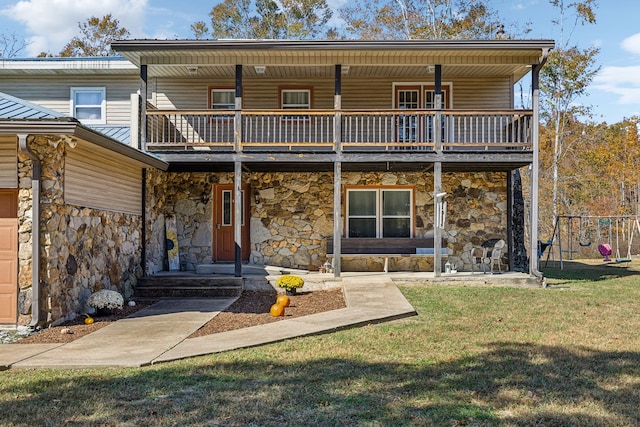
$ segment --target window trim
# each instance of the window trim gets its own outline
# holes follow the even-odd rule
[[[405,185],[383,185],[369,186],[357,185],[355,186],[346,186],[344,198],[345,199],[343,216],[345,220],[343,234],[344,238],[359,238],[349,236],[349,224],[351,216],[349,214],[349,196],[351,192],[358,191],[376,191],[376,234],[375,238],[383,238],[384,217],[383,212],[383,191],[405,191],[409,192],[410,199],[409,220],[410,221],[409,228],[410,234],[407,238],[413,238],[415,234],[415,218],[416,214],[415,199],[415,186]]]
[[[235,87],[225,86],[208,86],[208,91],[207,108],[210,110],[215,110],[228,111],[235,110]],[[234,99],[234,104],[224,104],[227,105],[231,105],[234,107],[230,109],[215,109],[213,103],[213,92],[232,92]],[[219,115],[212,115],[210,120],[223,121],[229,121],[234,119],[234,115],[221,114]]]
[[[106,87],[89,87],[75,86],[70,88],[70,115],[79,120],[84,124],[107,124],[106,115]],[[102,97],[101,101],[99,105],[87,104],[76,104],[76,94],[83,92],[92,93],[100,93]],[[99,107],[101,112],[101,117],[98,119],[80,119],[77,115],[77,108],[81,108],[84,107]]]
[[[418,98],[419,105],[419,109],[427,109],[425,104],[426,100],[424,99],[426,91],[435,91],[435,82],[392,82],[392,104],[391,108],[395,109],[397,104],[397,94],[398,90],[409,89],[418,90],[419,100]],[[444,109],[453,109],[453,83],[448,81],[441,83],[443,98],[445,105]]]
[[[313,87],[299,87],[293,86],[291,87],[285,86],[278,88],[279,98],[278,104],[280,110],[293,110],[297,109],[304,110],[309,110],[313,109]],[[301,108],[285,107],[283,101],[284,96],[282,95],[286,92],[308,92],[309,102],[307,108]],[[292,116],[287,116],[283,115],[282,118],[283,121],[308,121],[312,118],[308,115]]]

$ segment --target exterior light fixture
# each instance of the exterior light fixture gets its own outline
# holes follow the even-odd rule
[[[260,65],[262,66],[254,66],[254,68],[257,74],[264,74],[266,70],[266,66]]]

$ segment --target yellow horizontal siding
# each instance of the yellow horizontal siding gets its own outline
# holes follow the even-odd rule
[[[64,191],[65,202],[69,204],[106,210],[137,214],[141,214],[142,195],[141,168],[130,161],[125,157],[96,146],[81,143],[74,148],[68,148],[66,153]]]
[[[0,135],[0,188],[17,188],[18,184],[17,147],[17,138],[13,135]]]
[[[243,109],[279,109],[279,89],[292,87],[313,88],[313,109],[333,109],[334,78],[326,79],[248,79],[243,86]],[[342,109],[386,109],[393,108],[393,84],[433,84],[433,75],[426,75],[401,79],[393,76],[369,79],[357,79],[344,76],[342,82]],[[463,78],[451,79],[444,75],[443,81],[451,85],[453,98],[451,107],[461,109],[512,109],[511,81],[507,78],[482,79],[478,78]],[[208,87],[234,87],[233,79],[203,79],[191,80],[157,79],[156,108],[161,109],[207,109]]]

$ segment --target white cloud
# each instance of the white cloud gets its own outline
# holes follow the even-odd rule
[[[59,52],[67,42],[79,33],[78,22],[84,22],[92,16],[101,17],[110,13],[119,21],[121,27],[126,28],[135,37],[141,37],[145,14],[148,4],[148,0],[22,0],[2,10],[2,14],[24,25],[27,41],[29,45],[26,50],[28,56],[35,56],[44,51],[54,53]]]
[[[621,46],[623,49],[631,53],[638,54],[640,54],[640,33],[631,36],[623,40]]]
[[[617,102],[621,104],[640,104],[640,66],[617,67],[613,66],[608,66],[603,68],[600,72],[594,79],[594,88],[614,94],[619,96]]]

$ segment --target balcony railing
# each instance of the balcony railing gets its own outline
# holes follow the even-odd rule
[[[532,110],[493,110],[489,111],[449,110],[359,110],[243,110],[239,112],[231,110],[146,110],[147,148],[171,150],[184,149],[212,149],[233,150],[237,147],[241,150],[259,147],[270,149],[300,149],[304,147],[334,151],[339,149],[358,150],[382,149],[387,150],[434,150],[439,135],[439,145],[446,150],[532,149]],[[236,117],[240,117],[240,126],[236,126]]]

